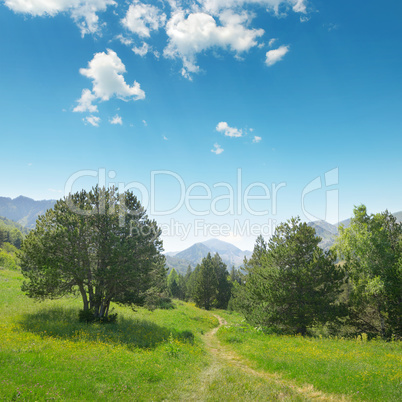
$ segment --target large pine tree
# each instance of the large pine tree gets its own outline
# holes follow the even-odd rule
[[[337,301],[343,281],[343,273],[335,266],[335,256],[333,252],[324,252],[318,245],[321,239],[315,235],[315,230],[296,218],[278,226],[273,236],[267,245],[262,237],[258,238],[252,257],[246,264],[245,286],[239,288],[237,296],[237,302],[248,320],[255,324],[277,328],[285,332],[306,334],[308,327],[317,323],[323,323],[335,317],[339,312]]]

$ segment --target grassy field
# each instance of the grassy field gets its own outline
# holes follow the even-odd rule
[[[29,300],[20,290],[22,279],[20,272],[0,269],[0,400],[40,401],[44,400],[171,401],[179,400],[216,401],[311,400],[311,393],[305,392],[306,384],[312,384],[315,390],[337,396],[360,400],[400,400],[402,375],[402,343],[377,341],[321,339],[267,335],[244,324],[240,316],[223,311],[208,312],[195,308],[192,304],[175,302],[176,309],[150,312],[141,308],[136,312],[115,306],[119,323],[102,325],[78,323],[77,315],[82,303],[74,297],[40,303]],[[229,325],[220,328],[216,336],[210,331],[218,325],[215,313],[225,318]],[[280,373],[279,377],[269,373]]]
[[[152,400],[176,399],[186,385],[191,384],[208,365],[210,358],[203,348],[200,335],[217,325],[217,318],[188,304],[176,303],[176,309],[151,312],[141,309],[135,313],[131,309],[115,307],[120,317],[118,324],[90,325],[79,323],[77,319],[78,311],[81,307],[80,300],[73,298],[37,303],[24,296],[19,289],[22,279],[17,271],[0,270],[0,400],[24,400],[28,401],[47,400]],[[194,342],[182,331],[191,331],[194,335]]]
[[[349,398],[359,400],[386,401],[402,401],[402,342],[369,341],[359,338],[354,340],[336,339],[305,338],[298,336],[285,336],[267,335],[245,324],[240,316],[235,313],[220,312],[219,314],[227,320],[228,325],[219,329],[217,335],[220,341],[234,350],[253,364],[255,368],[271,372],[281,373],[284,378],[296,381],[299,384],[307,383],[312,384],[315,388],[326,392],[345,395]]]

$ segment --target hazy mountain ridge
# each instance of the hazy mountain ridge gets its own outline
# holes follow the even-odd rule
[[[206,241],[197,243],[182,251],[178,252],[169,252],[165,253],[166,259],[166,265],[170,268],[174,267],[177,271],[185,273],[189,264],[194,267],[201,262],[203,258],[207,256],[208,252],[212,254],[219,253],[224,263],[230,267],[233,265],[237,268],[243,265],[244,256],[248,258],[252,255],[251,251],[243,251],[230,243],[216,239],[211,239]],[[56,203],[56,200],[41,200],[37,201],[25,196],[20,196],[13,199],[8,197],[0,197],[0,216],[17,223],[18,225],[13,225],[24,233],[24,229],[18,226],[20,225],[25,228],[30,229],[35,227],[37,217],[43,214]],[[347,219],[338,223],[338,225],[333,225],[325,221],[321,221],[309,222],[308,225],[315,228],[316,234],[322,238],[320,245],[324,250],[328,250],[334,243],[339,233],[337,228],[341,225],[348,227],[350,223],[351,219]],[[397,218],[397,222],[402,222],[402,210],[392,214]],[[3,224],[7,223],[3,218]]]
[[[6,229],[13,229],[13,228],[17,229],[23,234],[28,234],[29,230],[29,229],[10,219],[0,216],[0,230],[1,228]]]
[[[211,239],[204,242],[196,243],[190,247],[180,252],[174,253],[166,253],[166,265],[170,268],[174,268],[179,272],[184,274],[186,272],[189,265],[193,268],[202,261],[202,260],[209,253],[213,254],[218,253],[224,262],[229,268],[234,265],[237,268],[243,264],[244,257],[251,257],[252,252],[247,250],[243,251],[230,243],[215,239]]]
[[[316,235],[322,238],[322,240],[319,244],[320,247],[325,250],[329,250],[334,244],[339,233],[338,227],[342,225],[346,228],[350,225],[351,220],[350,218],[340,222],[336,225],[333,225],[325,221],[316,221],[307,223],[309,227],[313,227],[316,231]],[[402,222],[402,210],[393,214],[396,218],[398,222]]]
[[[22,196],[16,198],[0,197],[0,215],[17,223],[27,228],[31,228],[35,227],[37,217],[45,213],[48,209],[53,207],[57,200],[44,200],[36,201],[30,198]]]

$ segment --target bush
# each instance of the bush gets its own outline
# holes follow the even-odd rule
[[[191,331],[187,330],[185,330],[180,332],[179,332],[178,336],[178,340],[192,344],[194,343],[194,335]]]
[[[14,257],[6,252],[2,250],[0,250],[0,268],[12,270],[17,270],[20,268],[19,267],[17,263],[16,257]]]
[[[150,310],[161,309],[169,310],[170,309],[174,309],[175,307],[170,297],[165,296],[167,295],[162,295],[158,294],[154,293],[156,294],[149,294],[146,299],[144,307],[145,307]]]

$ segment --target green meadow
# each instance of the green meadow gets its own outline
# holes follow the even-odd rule
[[[245,324],[240,315],[219,310],[211,312],[201,310],[188,303],[175,301],[175,309],[150,311],[141,308],[136,311],[115,306],[119,322],[112,324],[81,324],[77,318],[81,303],[79,299],[72,297],[39,303],[29,299],[20,291],[23,276],[17,271],[0,269],[0,400],[42,401],[47,400],[167,401],[182,400],[228,401],[241,400],[334,400],[340,399],[400,401],[402,374],[402,342],[309,338],[268,335]],[[210,331],[219,325],[214,313],[226,319],[227,324],[221,327],[215,336]],[[311,384],[318,393],[304,392]]]
[[[236,313],[222,312],[219,313],[229,324],[220,328],[217,335],[222,344],[228,346],[245,359],[257,370],[279,373],[283,378],[294,381],[300,385],[308,383],[313,385],[317,389],[332,394],[345,395],[348,399],[378,401],[400,401],[402,394],[402,341],[387,342],[379,339],[367,341],[366,336],[349,339],[291,336],[266,335],[258,328],[254,328],[246,324],[241,316]]]
[[[19,290],[23,277],[16,271],[0,270],[0,399],[5,400],[107,400],[152,400],[175,399],[181,392],[185,384],[191,384],[209,363],[209,357],[202,346],[201,335],[219,323],[211,314],[184,303],[178,302],[175,309],[150,312],[141,308],[135,312],[130,309],[114,306],[119,315],[118,324],[88,324],[78,322],[78,311],[81,307],[80,300],[73,298],[38,303],[29,299]]]

